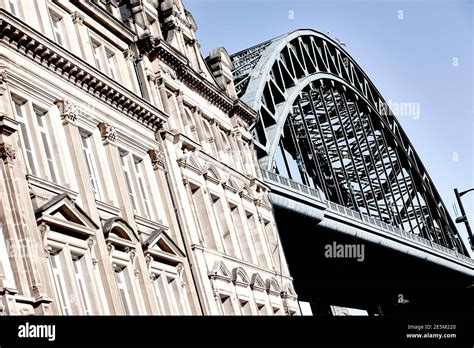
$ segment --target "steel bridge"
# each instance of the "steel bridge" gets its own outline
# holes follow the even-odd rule
[[[385,313],[402,308],[426,309],[469,307],[468,299],[474,271],[474,264],[442,200],[417,153],[388,105],[364,72],[340,44],[323,34],[312,30],[297,30],[232,55],[234,80],[239,97],[260,115],[253,127],[256,148],[265,181],[272,189],[271,197],[282,241],[300,298],[311,302],[317,311],[329,304],[352,306],[378,312],[382,306]],[[324,257],[324,247],[333,242],[346,245],[361,243],[365,246],[366,261],[362,262],[345,259],[337,260]],[[399,301],[400,295],[409,301]]]

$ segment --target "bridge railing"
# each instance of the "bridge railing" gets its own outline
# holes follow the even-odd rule
[[[419,244],[429,247],[438,251],[456,258],[468,263],[474,264],[474,260],[469,257],[424,238],[379,220],[358,212],[352,209],[330,201],[321,197],[319,191],[305,185],[272,172],[267,171],[262,169],[261,171],[265,181],[279,184],[299,193],[317,200],[325,202],[328,208],[340,215],[354,219],[366,224],[372,226],[413,241]]]
[[[278,174],[268,171],[261,169],[263,178],[267,181],[271,181],[287,187],[288,188],[294,191],[295,190],[308,196],[312,198],[316,197],[317,199],[321,200],[322,198],[319,191],[306,185],[300,183],[291,179],[286,178]]]

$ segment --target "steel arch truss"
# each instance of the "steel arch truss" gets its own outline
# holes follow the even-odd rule
[[[272,171],[317,189],[329,200],[349,207],[466,255],[467,251],[439,195],[415,150],[393,114],[376,88],[357,64],[340,45],[322,34],[311,30],[299,30],[232,55],[238,93],[242,100],[258,111],[259,115],[253,129],[259,159],[263,169]]]

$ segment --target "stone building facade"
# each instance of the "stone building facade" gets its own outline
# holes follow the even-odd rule
[[[212,51],[207,60],[203,60],[195,37],[196,23],[180,0],[129,1],[0,0],[0,312],[4,314],[71,315],[112,314],[294,315],[300,312],[268,199],[268,187],[263,183],[248,130],[257,114],[236,97],[228,54],[221,48]]]

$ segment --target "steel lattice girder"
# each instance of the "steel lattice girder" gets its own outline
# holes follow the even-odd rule
[[[321,33],[311,30],[298,30],[232,55],[238,94],[241,99],[258,112],[259,116],[253,128],[257,151],[262,169],[278,172],[275,162],[276,150],[283,148],[285,164],[291,177],[288,159],[295,160],[302,183],[320,188],[329,200],[348,206],[461,253],[468,255],[456,228],[427,172],[404,131],[378,91],[360,67],[340,45]]]

